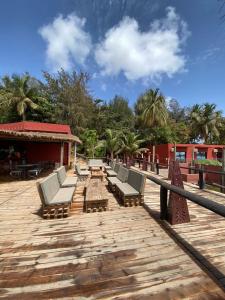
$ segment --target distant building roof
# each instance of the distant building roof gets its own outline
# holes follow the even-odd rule
[[[69,125],[60,124],[46,123],[36,122],[24,121],[22,122],[10,123],[4,124],[0,124],[0,130],[6,130],[19,131],[23,131],[30,132],[28,131],[37,132],[56,133],[67,134],[71,134],[71,130]]]

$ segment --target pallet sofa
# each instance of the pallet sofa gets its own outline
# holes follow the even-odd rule
[[[66,171],[64,166],[61,166],[61,167],[53,171],[56,173],[57,173],[58,178],[60,185],[61,188],[68,187],[76,187],[78,178],[76,177],[72,177],[71,175],[71,177],[66,175]]]
[[[52,218],[65,217],[69,216],[70,207],[73,200],[74,190],[75,192],[75,186],[71,187],[65,187],[61,188],[59,182],[57,173],[53,173],[41,181],[37,182],[37,187],[42,204],[42,214],[44,218]]]
[[[78,177],[79,181],[85,181],[88,177],[90,174],[91,173],[87,170],[81,170],[80,165],[78,164],[75,165],[75,170]]]
[[[146,179],[146,176],[143,174],[134,170],[128,169],[122,166],[122,164],[119,164],[117,176],[111,177],[107,177],[109,189],[117,195],[117,196],[124,206],[133,206],[142,205],[144,202],[144,191]]]
[[[115,192],[116,190],[116,184],[123,183],[127,182],[129,171],[129,170],[121,165],[119,165],[119,168],[118,173],[116,177],[107,177],[109,190],[112,192]]]
[[[113,166],[111,170],[106,170],[107,176],[112,177],[116,177],[118,173],[119,169],[119,168],[121,164],[117,163],[114,163],[113,161]]]
[[[124,206],[132,206],[143,205],[144,201],[144,191],[146,179],[145,175],[140,173],[133,170],[129,170],[129,172],[127,182],[123,183],[122,182],[117,184],[116,185],[116,193]]]

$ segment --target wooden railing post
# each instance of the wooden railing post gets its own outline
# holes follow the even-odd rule
[[[167,190],[165,187],[161,186],[160,187],[160,219],[162,220],[166,220],[167,218],[167,209],[168,205],[167,200],[168,195]]]
[[[222,171],[225,172],[225,148],[223,148],[222,151]],[[221,192],[224,193],[225,193],[225,186],[224,188],[225,184],[225,176],[223,173],[221,176],[221,184],[223,187],[221,188]]]
[[[142,169],[143,171],[147,171],[147,164],[146,157],[144,157],[143,160]]]
[[[199,183],[198,181],[199,187],[200,189],[204,189],[205,187],[204,173],[203,169],[199,169]]]
[[[159,175],[159,163],[157,161],[156,166],[156,174]]]

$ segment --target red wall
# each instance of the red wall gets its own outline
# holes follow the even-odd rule
[[[176,146],[176,150],[178,151],[182,151],[186,152],[186,162],[191,162],[192,160],[192,152],[195,147],[198,151],[207,152],[207,159],[216,159],[217,157],[216,153],[214,153],[214,149],[217,149],[221,151],[224,146],[225,145],[214,145],[194,144],[177,144]],[[170,159],[174,159],[174,152],[171,151],[174,146],[174,144],[162,144],[160,145],[156,145],[155,148],[156,158],[159,158],[159,162],[162,164],[167,164],[168,158]],[[152,160],[153,147],[151,144],[148,148],[151,153],[151,162]],[[197,159],[197,155],[195,152],[195,159]]]
[[[27,161],[30,163],[34,163],[42,161],[49,161],[59,163],[60,161],[60,143],[30,142],[6,141],[8,142],[2,142],[0,143],[0,147],[6,148],[10,145],[14,145],[14,146],[22,149],[26,149]],[[64,165],[68,165],[68,143],[64,143]]]

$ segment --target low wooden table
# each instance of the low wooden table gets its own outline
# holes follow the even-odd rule
[[[91,178],[94,179],[100,179],[102,182],[104,178],[104,172],[101,170],[92,170],[91,173]]]
[[[99,179],[90,179],[89,184],[86,191],[85,204],[85,211],[87,212],[106,211],[108,207],[108,199],[104,192],[103,188],[104,188],[102,181]]]

